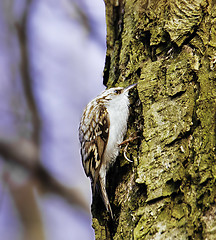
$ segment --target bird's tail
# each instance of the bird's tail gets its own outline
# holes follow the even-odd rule
[[[103,201],[107,210],[110,214],[112,219],[113,219],[113,215],[111,205],[110,205],[108,197],[105,186],[105,183],[101,177],[99,175],[99,179],[98,179],[99,181],[101,193]]]

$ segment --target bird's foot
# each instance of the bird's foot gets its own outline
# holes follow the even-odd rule
[[[126,154],[127,154],[127,150],[129,143],[141,137],[139,136],[134,136],[133,137],[134,133],[130,135],[129,138],[120,143],[119,146],[121,146],[125,144],[126,144],[126,145],[123,150],[124,158],[129,162],[134,162],[128,158]]]

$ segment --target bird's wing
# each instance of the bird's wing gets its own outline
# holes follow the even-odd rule
[[[102,162],[104,151],[106,147],[108,141],[110,121],[108,112],[106,107],[102,105],[97,105],[97,107],[92,109],[82,118],[79,130],[79,134],[81,145],[81,149],[82,161],[85,172],[87,176],[90,176],[93,181],[93,190],[95,190],[95,186],[98,179],[99,172]],[[85,128],[83,127],[85,123]]]

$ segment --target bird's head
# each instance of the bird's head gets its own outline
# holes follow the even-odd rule
[[[126,97],[127,99],[129,91],[129,90],[136,86],[138,84],[136,83],[134,84],[129,86],[125,88],[121,87],[117,87],[108,89],[103,92],[100,96],[101,99],[105,99],[104,100],[109,102],[110,101],[116,101],[116,102],[120,101]]]

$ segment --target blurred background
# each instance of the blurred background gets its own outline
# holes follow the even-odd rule
[[[81,162],[78,134],[79,121],[83,110],[87,103],[104,89],[102,75],[104,66],[106,46],[105,41],[106,32],[105,23],[105,9],[103,0],[0,0],[0,137],[0,239],[9,240],[89,240],[94,239],[94,234],[91,224],[90,208],[91,200],[90,182],[85,175]]]

